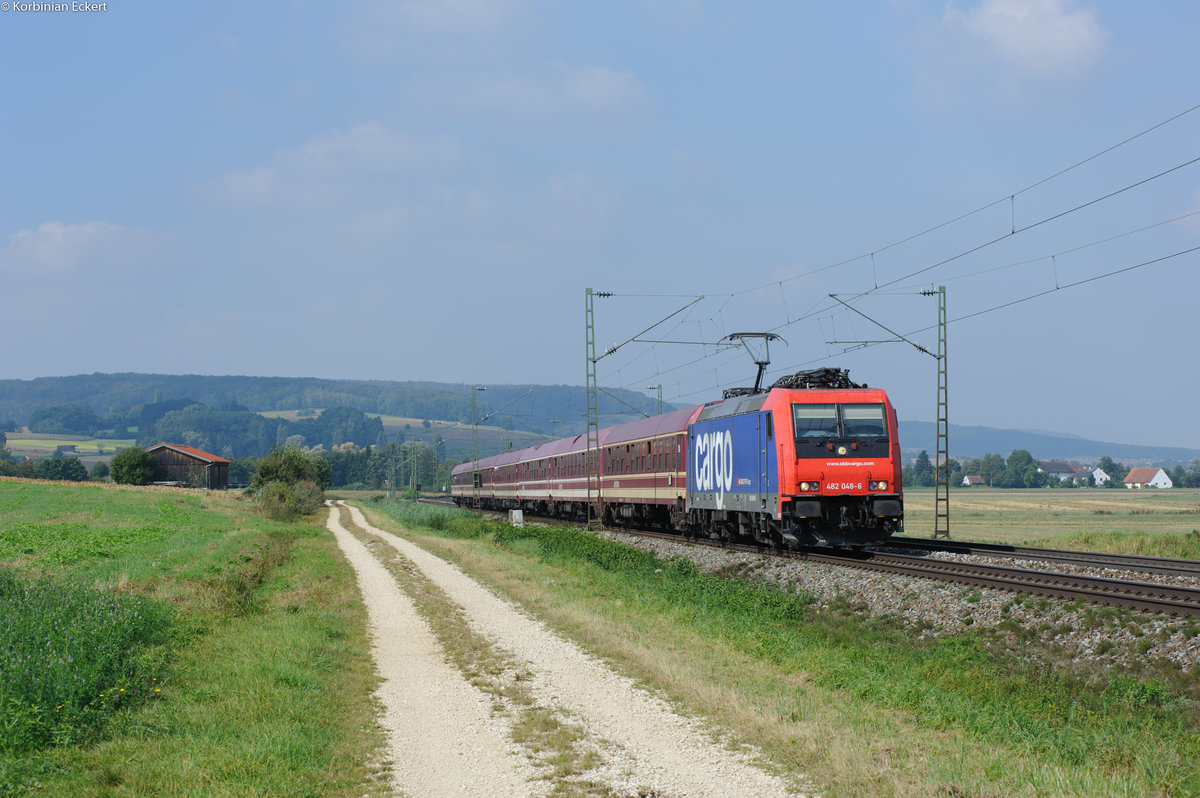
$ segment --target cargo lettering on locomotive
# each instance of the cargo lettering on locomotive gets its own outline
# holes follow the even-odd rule
[[[724,508],[724,493],[733,489],[733,468],[734,452],[731,432],[727,429],[700,434],[696,436],[695,473],[696,477],[695,486],[697,491],[716,491],[716,498],[718,509]]]

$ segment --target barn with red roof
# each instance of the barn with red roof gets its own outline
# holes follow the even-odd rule
[[[177,484],[221,490],[226,489],[228,485],[228,471],[230,460],[211,454],[190,446],[164,442],[145,449],[154,463],[153,482]]]

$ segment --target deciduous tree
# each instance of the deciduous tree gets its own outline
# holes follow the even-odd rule
[[[153,478],[153,462],[151,456],[143,449],[135,447],[117,452],[112,461],[110,467],[112,477],[114,481],[120,484],[145,485],[150,483]]]
[[[989,486],[993,486],[998,485],[1005,472],[1006,466],[1004,458],[1000,454],[987,453],[980,462],[980,467],[979,474]]]
[[[1129,469],[1123,465],[1114,461],[1111,457],[1106,455],[1101,457],[1098,464],[1098,468],[1104,471],[1111,479],[1105,485],[1114,488],[1123,487],[1123,480],[1127,476]]]
[[[73,481],[83,481],[87,479],[87,470],[76,457],[66,457],[56,454],[56,456],[40,461],[35,468],[34,476],[39,479]]]

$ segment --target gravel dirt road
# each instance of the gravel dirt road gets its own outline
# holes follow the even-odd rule
[[[533,751],[516,742],[510,718],[491,710],[494,701],[448,662],[433,633],[381,561],[340,520],[335,506],[327,524],[354,568],[370,615],[376,661],[383,682],[378,696],[386,709],[383,721],[389,735],[396,788],[408,796],[539,796],[560,788],[568,794],[671,797],[796,796],[781,779],[754,766],[749,755],[716,742],[712,734],[508,602],[497,597],[449,563],[395,535],[371,526],[357,508],[349,507],[353,525],[387,544],[387,555],[405,558],[460,608],[469,626],[512,659],[520,662],[537,705],[582,728],[589,755],[587,772],[561,776]]]

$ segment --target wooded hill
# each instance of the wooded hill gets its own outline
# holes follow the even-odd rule
[[[333,408],[346,408],[368,413],[471,424],[473,399],[471,385],[428,382],[360,381],[306,378],[98,373],[65,377],[48,377],[29,380],[0,380],[0,422],[10,419],[25,426],[37,411],[71,404],[89,408],[99,416],[126,415],[140,407],[186,398],[215,410],[244,409],[256,412]],[[557,436],[583,431],[586,427],[586,392],[581,386],[488,385],[475,396],[477,418],[487,418],[487,425]],[[601,427],[657,413],[656,401],[639,392],[619,389],[601,391],[598,404]],[[664,404],[664,411],[676,406]]]

